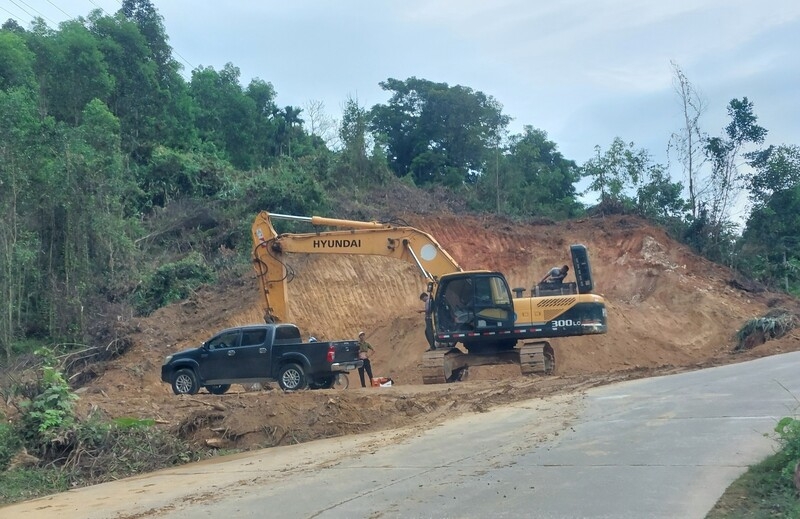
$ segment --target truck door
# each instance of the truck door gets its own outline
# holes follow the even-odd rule
[[[260,328],[244,329],[242,333],[241,343],[236,352],[238,373],[241,378],[259,379],[269,377],[271,366],[271,347],[267,342],[267,328],[261,327]]]
[[[204,381],[213,380],[246,379],[256,379],[268,377],[270,366],[270,347],[266,343],[267,328],[262,327],[258,328],[246,328],[225,332],[207,341],[208,357],[201,367],[201,377]]]
[[[225,331],[207,341],[204,347],[207,351],[206,356],[202,361],[200,365],[200,373],[202,381],[232,379],[237,372],[240,364],[240,358],[236,354],[236,349],[239,345],[241,333],[240,329]]]

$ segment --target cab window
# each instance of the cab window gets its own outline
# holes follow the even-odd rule
[[[221,349],[226,348],[230,348],[238,346],[240,333],[240,330],[234,330],[232,331],[225,332],[208,341],[207,346],[209,350]]]
[[[491,300],[494,305],[502,306],[503,305],[511,305],[511,297],[507,288],[506,282],[500,277],[483,278],[488,281],[489,288],[488,289],[491,295]]]
[[[266,329],[262,328],[257,329],[247,330],[243,330],[242,337],[241,346],[254,346],[261,345],[265,342],[266,336]]]
[[[496,276],[487,276],[475,278],[475,306],[481,308],[510,306],[511,302],[510,296],[503,279]]]
[[[275,343],[277,344],[281,343],[285,344],[289,343],[300,342],[300,333],[298,328],[294,326],[277,326],[275,332]]]

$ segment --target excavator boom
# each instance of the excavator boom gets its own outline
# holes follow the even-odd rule
[[[387,223],[334,219],[315,216],[309,217],[275,214],[262,211],[257,216],[252,227],[254,248],[253,260],[265,302],[265,319],[270,322],[287,322],[288,304],[286,285],[292,274],[282,258],[285,253],[372,255],[396,258],[414,264],[426,280],[434,282],[446,274],[463,271],[459,264],[444,250],[432,236],[415,228]],[[271,222],[278,219],[306,222],[318,227],[332,227],[341,229],[306,233],[277,234]]]

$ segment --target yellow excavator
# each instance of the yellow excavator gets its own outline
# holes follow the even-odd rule
[[[531,289],[532,297],[523,297],[524,288],[511,289],[503,273],[486,270],[464,271],[431,235],[407,225],[279,214],[261,211],[252,224],[253,251],[252,258],[264,300],[264,317],[267,322],[286,322],[288,305],[287,284],[291,276],[283,257],[286,253],[372,255],[396,258],[416,265],[427,282],[427,289],[432,302],[432,316],[436,348],[423,354],[423,382],[427,384],[459,381],[470,366],[518,363],[523,374],[550,373],[555,369],[555,355],[547,338],[607,333],[607,313],[603,297],[593,293],[594,286],[586,246],[577,244],[570,247],[576,281],[571,283],[539,283]],[[272,224],[273,219],[309,223],[319,230],[306,233],[277,233]]]

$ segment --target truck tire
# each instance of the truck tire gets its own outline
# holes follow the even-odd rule
[[[349,379],[347,373],[338,373],[334,381],[332,388],[337,389],[347,389],[349,386]]]
[[[229,384],[221,384],[217,385],[211,385],[205,386],[209,393],[216,395],[222,395],[226,393],[230,389],[231,385]]]
[[[199,386],[196,375],[192,369],[186,368],[177,370],[173,375],[172,380],[172,386],[173,392],[177,395],[187,394],[192,395],[196,394],[199,390]]]
[[[301,366],[292,363],[282,366],[279,372],[278,379],[279,386],[286,391],[292,391],[305,389],[308,383],[307,378]]]

